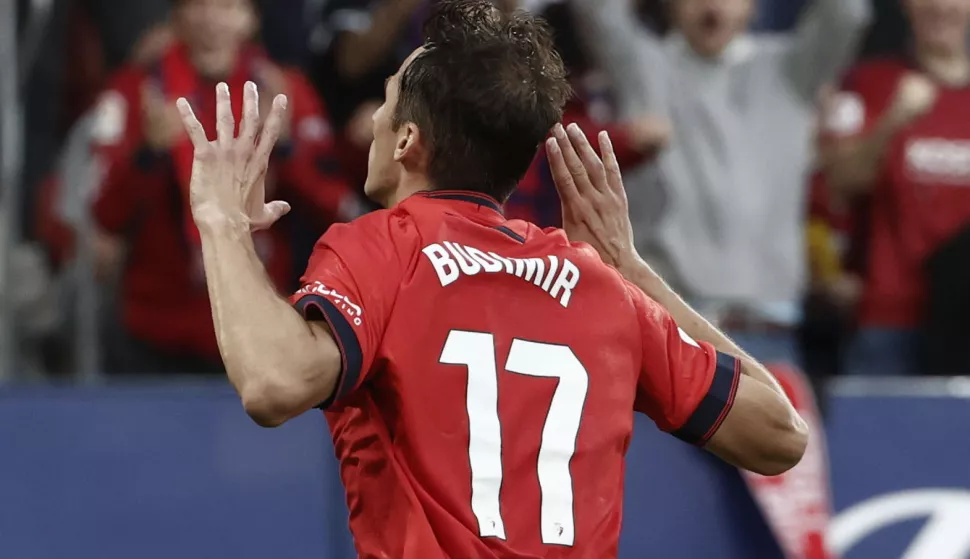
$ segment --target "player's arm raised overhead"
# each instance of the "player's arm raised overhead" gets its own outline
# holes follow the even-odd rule
[[[284,299],[276,293],[255,250],[251,232],[269,227],[290,209],[283,201],[266,204],[263,181],[272,149],[279,135],[286,98],[276,97],[257,144],[256,137],[259,127],[258,100],[255,85],[248,83],[244,95],[244,114],[238,138],[233,137],[235,125],[226,84],[217,86],[217,139],[211,143],[185,99],[179,99],[178,107],[195,150],[191,184],[192,215],[201,233],[205,270],[218,342],[230,380],[240,396],[247,412],[258,424],[269,427],[279,425],[327,399],[334,392],[341,370],[341,354],[328,328],[321,323],[309,323]]]
[[[618,269],[641,293],[632,293],[644,334],[645,365],[649,370],[640,384],[638,408],[649,413],[660,426],[693,443],[701,445],[732,464],[765,475],[777,475],[796,465],[805,451],[808,429],[773,376],[686,304],[636,253],[622,179],[607,135],[599,135],[605,163],[596,154],[579,128],[572,125],[568,131],[558,127],[546,145],[554,177],[563,201],[563,220],[571,240],[587,241],[596,248],[605,261]]]

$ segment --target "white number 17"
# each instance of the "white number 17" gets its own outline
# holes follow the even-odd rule
[[[528,376],[559,379],[544,425],[538,456],[537,470],[541,496],[540,525],[542,543],[570,546],[574,543],[575,531],[572,478],[569,467],[575,448],[588,386],[588,373],[569,347],[514,339],[504,368],[510,372]],[[469,424],[469,455],[472,489],[471,508],[478,522],[481,537],[507,538],[500,508],[500,493],[503,475],[502,458],[502,431],[498,413],[498,375],[493,334],[454,330],[449,333],[440,358],[441,364],[466,365],[468,372],[467,395],[466,399]]]

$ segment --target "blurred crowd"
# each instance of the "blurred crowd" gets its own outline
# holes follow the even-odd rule
[[[762,361],[799,365],[817,379],[835,375],[970,375],[970,321],[970,192],[970,0],[495,0],[498,8],[541,11],[552,26],[575,92],[564,117],[590,133],[609,130],[624,171],[639,250],[684,297]],[[71,375],[89,344],[96,344],[98,369],[112,375],[218,374],[222,369],[210,318],[198,237],[187,206],[192,152],[173,105],[185,95],[204,124],[214,126],[214,84],[224,80],[237,92],[248,79],[257,82],[264,102],[281,92],[290,96],[289,121],[268,173],[270,195],[291,202],[295,212],[256,240],[269,275],[283,292],[295,287],[315,239],[333,224],[374,209],[362,196],[374,111],[382,102],[385,80],[422,39],[421,22],[432,0],[53,0],[42,26],[30,25],[36,2],[21,1],[21,44],[32,45],[23,90],[26,122],[22,241],[15,255],[19,339],[28,368],[45,375]],[[508,216],[554,227],[559,223],[559,202],[542,152],[505,208]]]

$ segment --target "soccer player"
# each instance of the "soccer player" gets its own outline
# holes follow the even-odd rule
[[[499,202],[507,197],[560,117],[568,92],[563,68],[544,24],[524,12],[503,15],[486,0],[440,0],[426,22],[427,43],[412,54],[388,81],[385,104],[375,113],[367,193],[388,208],[333,228],[320,240],[305,277],[305,286],[289,301],[275,294],[252,247],[251,231],[269,226],[289,209],[283,202],[265,203],[262,179],[287,100],[278,96],[257,140],[258,102],[254,85],[245,86],[243,119],[236,139],[228,86],[217,86],[218,134],[211,143],[184,98],[177,104],[196,148],[191,207],[200,231],[215,323],[228,374],[248,413],[262,426],[276,426],[315,407],[323,408],[332,432],[350,510],[350,524],[360,556],[401,559],[606,558],[617,555],[623,495],[624,455],[632,436],[634,410],[648,414],[660,428],[741,466],[769,475],[788,469],[799,460],[807,440],[805,426],[769,374],[662,287],[634,253],[614,153],[603,137],[608,166],[604,167],[576,128],[568,138],[559,127],[554,158],[566,197],[567,221],[574,235],[598,245],[606,263],[589,244],[573,244],[564,233],[504,219]]]

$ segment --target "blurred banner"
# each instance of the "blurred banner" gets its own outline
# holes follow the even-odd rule
[[[250,423],[228,387],[205,384],[134,388],[6,388],[0,391],[0,559],[164,559],[194,557],[348,559],[355,556],[346,529],[346,514],[323,418],[312,413],[276,431],[261,430]],[[970,397],[942,393],[913,396],[840,395],[831,402],[829,443],[836,517],[829,531],[830,545],[844,559],[970,559]],[[639,418],[627,470],[628,486],[621,557],[625,559],[677,558],[770,559],[782,556],[737,471],[658,431],[644,418]]]
[[[807,424],[811,434],[803,458],[797,466],[779,476],[767,477],[741,470],[741,474],[787,559],[839,559],[826,546],[826,531],[832,519],[831,482],[826,438],[816,399],[808,378],[800,370],[784,365],[769,366],[769,369],[781,385],[795,408]]]

